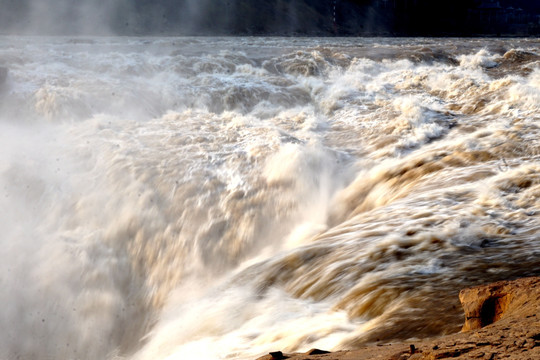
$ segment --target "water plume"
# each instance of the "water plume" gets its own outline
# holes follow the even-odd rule
[[[537,40],[330,39],[234,38],[0,37],[0,60],[9,71],[0,93],[0,280],[2,287],[0,358],[156,359],[185,357],[250,359],[275,348],[304,351],[313,347],[336,349],[372,342],[457,332],[462,322],[455,294],[463,287],[493,280],[538,274],[539,157]]]

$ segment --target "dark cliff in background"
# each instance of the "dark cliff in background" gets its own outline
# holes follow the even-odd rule
[[[310,35],[327,36],[336,35],[359,36],[453,36],[496,35],[538,36],[540,32],[540,0],[462,0],[444,1],[422,0],[170,0],[112,0],[105,2],[98,0],[0,0],[0,29],[1,33],[56,34],[76,35],[85,34],[153,35]]]

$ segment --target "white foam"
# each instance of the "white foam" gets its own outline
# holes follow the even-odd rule
[[[382,336],[408,336],[400,321],[405,319],[430,333],[449,330],[461,318],[448,306],[444,325],[415,317],[435,290],[444,295],[485,276],[519,275],[520,264],[539,265],[529,255],[538,252],[536,205],[538,144],[538,70],[494,79],[484,68],[492,66],[495,56],[482,49],[484,42],[452,39],[466,50],[453,50],[461,65],[393,59],[422,45],[437,47],[439,40],[373,39],[97,38],[90,44],[59,38],[0,38],[0,57],[11,72],[0,93],[0,268],[2,275],[0,328],[9,330],[0,340],[0,358],[126,358],[142,359],[194,357],[199,359],[254,358],[270,350],[303,351],[313,347],[337,349],[354,339],[369,339],[379,328]],[[370,60],[373,49],[391,54],[384,60]],[[483,40],[488,43],[519,41],[527,48],[531,40]],[[501,266],[484,271],[491,260]]]

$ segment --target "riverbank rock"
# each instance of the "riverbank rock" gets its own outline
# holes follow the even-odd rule
[[[503,281],[487,285],[462,290],[459,295],[465,314],[465,321],[462,331],[464,332],[481,328],[496,322],[501,319],[507,314],[514,316],[520,316],[520,312],[527,312],[527,304],[531,301],[536,302],[540,301],[540,278],[525,278],[514,281]]]
[[[540,359],[540,277],[530,277],[511,281],[504,281],[462,290],[459,296],[465,312],[465,322],[462,332],[441,337],[387,344],[373,344],[355,350],[316,354],[303,353],[283,354],[283,358],[294,360],[361,360],[376,359],[395,360],[480,359],[492,360],[503,359],[525,360]],[[259,359],[269,359],[268,355]]]

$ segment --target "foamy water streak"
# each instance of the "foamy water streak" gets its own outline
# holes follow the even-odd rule
[[[462,321],[456,294],[463,286],[540,273],[539,213],[540,176],[539,151],[540,58],[538,40],[194,38],[25,38],[1,37],[0,64],[10,71],[0,90],[0,295],[1,359],[144,359],[249,359],[271,350],[339,349],[369,342],[457,332]]]

